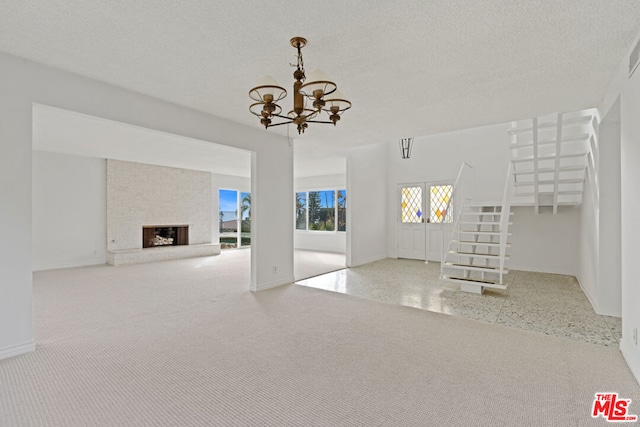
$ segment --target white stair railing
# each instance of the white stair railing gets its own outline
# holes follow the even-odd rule
[[[462,211],[462,207],[466,200],[470,200],[472,192],[472,187],[474,183],[473,178],[473,166],[464,161],[460,168],[455,182],[452,189],[452,194],[450,199],[447,204],[445,212],[449,212],[450,208],[453,209],[454,219],[452,223],[443,223],[441,241],[441,276],[443,273],[443,268],[453,235],[453,231],[457,226],[460,220]]]
[[[499,261],[500,265],[500,284],[503,284],[503,276],[508,234],[508,229],[510,218],[510,213],[511,199],[515,190],[515,187],[513,181],[513,163],[509,162],[505,183],[501,208],[500,224],[499,228],[500,234],[500,257]]]

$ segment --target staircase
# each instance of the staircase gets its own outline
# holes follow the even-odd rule
[[[556,215],[559,206],[581,204],[587,169],[592,170],[596,164],[598,119],[596,110],[584,110],[571,113],[562,113],[514,122],[508,132],[511,137],[510,147],[512,156],[507,172],[502,203],[472,203],[468,184],[460,186],[467,164],[463,164],[454,186],[452,198],[458,205],[453,207],[456,218],[448,231],[449,243],[443,250],[441,261],[441,279],[460,284],[461,291],[483,293],[485,288],[506,289],[504,274],[509,273],[504,263],[510,258],[507,254],[510,219],[512,215],[511,206],[533,206],[537,214],[541,207],[550,207]],[[467,176],[466,181],[474,181]]]
[[[512,123],[512,127],[509,131],[511,138],[510,146],[512,155],[513,179],[516,190],[511,204],[518,206],[533,206],[537,214],[541,207],[551,207],[554,214],[558,212],[558,206],[567,205],[576,205],[581,204],[588,158],[592,145],[596,140],[597,118],[594,110],[585,110],[572,113],[560,113]]]
[[[493,204],[475,204],[468,202],[461,208],[460,219],[454,228],[451,240],[443,261],[441,279],[450,282],[459,283],[462,291],[482,294],[485,288],[507,289],[502,279],[508,271],[504,266],[504,262],[509,258],[504,251],[511,245],[505,241],[511,233],[501,231],[510,224],[509,217],[513,214],[506,209],[503,216],[502,206]]]

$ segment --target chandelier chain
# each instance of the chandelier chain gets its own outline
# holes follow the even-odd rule
[[[290,66],[295,67],[300,71],[303,73],[303,77],[301,81],[304,81],[306,78],[304,67],[303,59],[301,49],[301,45],[299,41],[297,44],[296,42],[297,54],[297,65],[295,65],[290,63]]]

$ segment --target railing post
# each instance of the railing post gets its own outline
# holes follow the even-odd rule
[[[510,204],[513,186],[511,184],[511,175],[513,172],[513,166],[512,162],[509,162],[506,178],[501,209],[500,224],[500,284],[503,284],[503,274],[506,252],[506,248],[508,233],[508,229],[510,213]]]
[[[469,176],[473,167],[464,161],[461,166],[455,182],[453,186],[451,198],[447,204],[445,212],[448,212],[452,204],[455,216],[451,225],[443,226],[442,232],[441,263],[441,276],[444,272],[444,265],[449,247],[450,247],[453,236],[453,232],[460,220],[463,202],[469,198],[470,188],[473,183]],[[448,234],[448,243],[444,246],[444,231],[446,230],[450,231]]]

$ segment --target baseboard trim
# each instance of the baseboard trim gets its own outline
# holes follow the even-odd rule
[[[594,299],[592,297],[588,291],[582,284],[580,277],[576,276],[574,276],[577,280],[580,288],[587,298],[592,306],[592,307],[596,313],[597,314],[601,314],[598,309]]]
[[[346,266],[348,267],[355,267],[366,264],[388,258],[386,254],[383,255],[380,255],[364,259],[352,260],[351,261],[349,265]]]
[[[640,383],[640,358],[634,358],[633,349],[625,344],[628,340],[622,339],[620,345],[620,350],[622,354],[624,359],[635,378],[639,385]]]
[[[23,354],[35,351],[36,345],[34,340],[29,341],[29,342],[8,347],[0,349],[0,360],[9,358],[17,356]]]
[[[508,267],[510,271],[517,270],[529,272],[554,274],[570,276],[577,277],[575,272],[566,271],[558,270],[552,271],[549,269],[542,269],[538,267],[523,266],[513,265],[509,263]]]
[[[254,292],[262,291],[265,290],[270,289],[281,286],[294,283],[295,279],[292,275],[291,277],[286,279],[270,282],[257,285],[255,289],[250,289]]]

